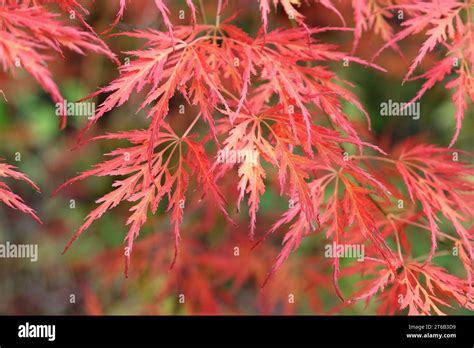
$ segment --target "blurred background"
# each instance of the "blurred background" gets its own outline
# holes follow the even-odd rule
[[[73,185],[53,198],[51,194],[60,184],[103,159],[103,154],[117,146],[112,142],[93,142],[75,149],[79,131],[88,120],[84,117],[69,118],[68,129],[60,132],[54,103],[30,76],[19,71],[15,78],[0,72],[0,86],[7,98],[7,102],[0,98],[0,156],[26,174],[41,187],[41,195],[22,183],[6,180],[37,212],[45,224],[40,226],[29,217],[0,205],[0,240],[15,243],[39,244],[39,258],[36,263],[26,259],[1,259],[0,264],[0,314],[253,314],[324,314],[340,302],[332,287],[331,268],[327,260],[315,256],[314,247],[323,237],[318,235],[305,239],[301,247],[278,272],[268,286],[260,288],[280,248],[281,234],[251,252],[245,212],[239,215],[240,228],[231,228],[224,220],[213,218],[213,206],[203,205],[185,217],[178,263],[173,270],[167,270],[174,250],[169,221],[162,213],[151,217],[141,232],[134,251],[129,279],[124,277],[123,239],[127,231],[125,223],[129,206],[121,206],[103,216],[63,255],[62,250],[86,216],[95,206],[94,201],[110,190],[111,178],[94,178]],[[369,132],[362,115],[351,105],[346,105],[346,110],[366,140],[389,146],[411,136],[422,136],[435,145],[447,146],[455,132],[454,108],[448,93],[440,83],[422,98],[420,119],[380,117],[380,103],[390,100],[408,102],[421,87],[421,81],[408,82],[401,88],[401,81],[422,42],[413,38],[401,43],[407,62],[389,48],[376,61],[387,73],[352,64],[348,67],[333,65],[333,71],[356,86],[352,89],[371,116],[373,132]],[[79,55],[66,52],[64,58],[56,57],[47,64],[64,97],[70,101],[77,101],[114,79],[118,73],[116,66],[105,58],[95,54]],[[134,95],[125,105],[110,112],[92,129],[89,135],[142,128],[148,123],[144,112],[135,113],[141,97]],[[127,31],[136,28],[165,28],[152,0],[135,0],[128,3],[124,18],[113,32]],[[257,232],[264,233],[285,209],[287,202],[278,195],[278,190],[268,185],[259,210]],[[261,24],[257,1],[230,1],[222,17],[241,11],[234,23],[254,35]],[[114,19],[118,9],[118,1],[84,1],[91,14],[85,19],[98,33],[106,29]],[[321,5],[300,8],[309,26],[341,26],[339,18]],[[377,35],[365,32],[354,54],[368,60],[384,43]],[[140,47],[141,41],[125,38],[109,37],[105,41],[123,62],[123,52]],[[464,120],[457,147],[473,152],[472,132],[474,128],[471,108]],[[352,33],[325,33],[320,40],[339,43],[349,53],[352,47]],[[280,7],[271,13],[270,27],[291,25]],[[189,11],[184,0],[170,4],[174,23],[180,24],[177,14],[182,8],[189,17]],[[373,309],[360,304],[344,310],[342,314],[374,314]],[[350,1],[342,1],[338,5],[349,26],[353,26]],[[208,19],[212,19],[216,1],[204,0]],[[446,267],[456,269],[461,267],[448,259],[439,261]],[[431,66],[437,52],[423,61],[421,69]],[[351,283],[344,279],[341,290],[351,292]],[[295,303],[287,300],[291,294],[296,298]],[[452,313],[468,314],[454,308]],[[99,97],[95,102],[98,106],[104,100]],[[237,185],[227,185],[234,192]]]

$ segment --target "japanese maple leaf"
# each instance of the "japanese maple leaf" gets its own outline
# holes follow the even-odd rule
[[[125,272],[127,276],[134,241],[137,237],[142,226],[147,220],[149,211],[155,215],[159,204],[166,195],[168,199],[167,211],[171,212],[171,220],[175,242],[175,255],[171,267],[176,260],[180,238],[180,227],[183,221],[186,198],[185,194],[188,188],[191,176],[195,174],[197,182],[202,186],[204,193],[212,196],[213,201],[227,218],[231,220],[224,207],[225,201],[214,180],[210,175],[211,165],[205,154],[202,144],[193,140],[193,135],[178,137],[168,125],[163,124],[163,130],[159,132],[155,138],[153,146],[154,152],[149,159],[149,142],[151,138],[149,130],[135,131],[99,136],[94,139],[122,139],[127,140],[134,146],[114,150],[109,155],[115,158],[99,164],[94,168],[79,175],[63,184],[56,192],[77,181],[93,176],[118,176],[124,179],[114,181],[113,190],[96,201],[100,205],[87,216],[84,223],[76,232],[64,251],[67,251],[74,241],[98,219],[106,212],[124,201],[131,202],[130,215],[126,224],[130,226],[125,239],[128,244],[125,251],[126,261]]]
[[[460,18],[460,11],[464,8],[461,2],[453,0],[437,0],[435,1],[421,1],[411,4],[405,4],[391,7],[408,11],[413,17],[402,23],[404,29],[398,33],[376,53],[376,56],[382,52],[385,48],[406,38],[411,35],[419,33],[427,29],[428,38],[423,44],[419,52],[406,75],[404,81],[406,81],[413,73],[415,69],[420,63],[427,53],[433,50],[437,45],[447,41],[448,36],[453,39],[456,31],[454,22],[458,26],[458,30],[463,29],[464,27]]]
[[[26,205],[21,197],[12,191],[10,187],[4,182],[0,182],[0,201],[2,202],[11,208],[19,210],[31,216],[40,224],[42,224],[41,220],[39,219],[34,210]],[[24,181],[38,192],[40,192],[39,187],[24,174],[17,171],[15,167],[5,163],[0,162],[0,177],[5,178],[10,178],[21,181]]]
[[[257,115],[241,112],[228,131],[228,136],[224,142],[225,146],[221,151],[230,151],[244,153],[245,157],[239,165],[239,173],[240,181],[238,187],[240,193],[238,203],[239,207],[246,193],[250,194],[249,201],[251,223],[250,236],[253,240],[259,200],[265,189],[264,181],[266,174],[262,166],[262,160],[266,161],[277,168],[281,192],[290,192],[290,196],[301,203],[308,223],[314,225],[318,218],[309,194],[310,190],[307,184],[309,173],[315,164],[311,160],[295,153],[294,147],[299,145],[306,150],[309,156],[313,148],[317,149],[324,161],[337,160],[341,157],[339,149],[333,142],[338,141],[358,142],[356,140],[344,139],[335,132],[329,131],[321,127],[312,126],[313,139],[310,144],[306,144],[306,125],[301,114],[297,113],[291,119],[284,112],[284,107],[277,106],[263,111]],[[223,163],[217,177],[222,176],[225,171],[229,169],[234,165]],[[270,137],[266,136],[266,131],[270,131]],[[291,130],[291,127],[296,133],[296,137]]]
[[[301,161],[293,159],[289,169],[291,175],[298,184],[289,191],[300,195],[290,195],[293,205],[272,227],[258,243],[284,225],[292,223],[283,240],[283,247],[269,275],[267,281],[289,256],[290,252],[298,248],[303,238],[309,235],[316,227],[316,222],[320,224],[319,229],[328,227],[326,235],[333,237],[336,242],[340,241],[346,226],[356,224],[360,233],[375,246],[380,255],[391,263],[394,257],[391,251],[382,237],[376,225],[372,211],[377,209],[370,195],[375,193],[384,199],[386,190],[383,185],[370,175],[353,164],[342,159],[338,142],[348,142],[363,145],[355,139],[341,137],[337,132],[327,130],[321,127],[313,126],[314,130],[313,146],[317,147],[319,156],[312,160]],[[336,290],[342,298],[337,283],[339,269],[337,257],[334,261],[334,278]],[[325,195],[330,186],[334,194],[327,201]],[[300,136],[304,133],[304,124],[300,121],[298,129]],[[307,174],[302,173],[317,173],[317,177],[310,180]],[[291,137],[288,119],[288,125],[284,134]],[[352,180],[347,179],[349,175],[360,183],[356,186]],[[340,188],[344,188],[342,197],[339,196]],[[338,171],[333,166],[342,166]],[[283,166],[283,176],[287,169]],[[371,185],[373,189],[363,188]],[[287,156],[293,156],[288,151]],[[274,137],[278,137],[277,131]]]
[[[228,57],[223,50],[219,49],[211,35],[213,31],[213,26],[199,25],[194,28],[189,26],[176,27],[173,31],[174,35],[174,40],[164,33],[154,30],[139,31],[119,34],[147,40],[146,50],[129,52],[127,53],[137,58],[128,64],[120,66],[120,77],[87,98],[91,98],[99,94],[109,94],[103,103],[97,108],[95,116],[84,129],[83,133],[87,131],[96,121],[113,108],[121,105],[127,101],[132,93],[141,91],[145,87],[150,88],[139,110],[153,103],[147,115],[152,119],[151,130],[156,130],[167,115],[169,110],[169,102],[177,90],[190,104],[198,105],[206,121],[213,127],[214,123],[211,113],[219,103],[227,107],[227,103],[221,91],[223,86],[222,77],[219,71],[228,71],[234,69]]]
[[[390,0],[352,0],[353,14],[355,28],[354,29],[353,53],[357,47],[364,32],[372,31],[383,39],[384,43],[391,40],[393,36],[393,29],[388,20],[393,19],[393,15],[387,7],[394,5],[396,1]],[[397,52],[401,53],[399,47],[395,44],[391,45]]]
[[[17,68],[22,68],[35,78],[44,90],[49,93],[55,103],[63,103],[63,98],[56,84],[53,80],[50,72],[45,64],[53,59],[51,51],[63,56],[62,50],[66,48],[79,54],[85,54],[85,50],[102,54],[118,63],[114,55],[103,42],[93,33],[69,26],[58,19],[58,15],[49,12],[42,6],[29,7],[18,5],[1,5],[0,10],[0,64],[15,76]],[[66,127],[66,117],[61,117],[61,128]]]
[[[257,147],[262,147],[267,149],[274,156],[271,145],[265,139],[262,135],[262,130],[259,121],[251,117],[248,117],[237,124],[230,130],[228,138],[224,141],[225,147],[219,151],[225,152],[233,152],[238,154],[243,153],[241,162],[239,165],[238,174],[240,178],[238,189],[240,193],[237,204],[239,209],[246,193],[250,195],[248,202],[251,222],[250,223],[250,238],[253,239],[256,226],[256,215],[260,201],[260,196],[264,193],[265,189],[264,180],[266,176],[265,171],[262,166],[259,154]]]
[[[77,16],[81,23],[93,33],[94,33],[94,29],[88,24],[84,16],[91,14],[87,9],[76,0],[27,0],[21,2],[21,5],[25,7],[36,6],[42,6],[52,4],[57,4],[62,11],[72,17]],[[19,3],[15,0],[9,0],[10,5],[15,5]]]
[[[163,19],[163,21],[169,32],[170,37],[173,37],[173,25],[171,21],[169,16],[170,12],[168,8],[163,0],[153,0],[155,4]],[[113,29],[119,22],[123,18],[126,7],[126,0],[119,0],[119,10],[117,14],[116,18],[108,30],[105,31],[105,33]],[[186,0],[186,4],[191,11],[192,17],[192,22],[194,26],[196,23],[196,15],[197,11],[194,5],[193,0]]]
[[[270,12],[270,1],[276,9],[279,4],[280,4],[289,18],[294,20],[300,24],[306,27],[304,23],[305,16],[301,13],[296,10],[295,6],[300,8],[302,0],[259,0],[259,6],[261,11],[261,15],[263,27],[266,32],[268,25],[268,15]],[[319,3],[323,6],[332,11],[339,17],[343,24],[345,23],[344,19],[342,15],[339,11],[334,5],[331,0],[314,0],[314,3]],[[306,2],[309,4],[309,1]]]
[[[474,27],[471,18],[472,1],[461,2],[453,0],[438,0],[434,1],[421,1],[389,7],[407,11],[411,17],[402,23],[404,29],[399,32],[376,53],[375,58],[386,48],[410,36],[425,31],[427,36],[404,78],[403,83],[409,80],[421,78],[426,80],[420,91],[410,102],[411,103],[421,98],[424,93],[438,82],[443,80],[452,72],[458,76],[446,84],[446,88],[454,90],[452,98],[456,110],[455,114],[456,126],[455,133],[450,143],[450,147],[454,145],[460,133],[463,118],[468,106],[468,98],[472,103],[474,99],[474,80],[473,76],[474,66],[474,44],[473,35]],[[436,62],[431,69],[417,77],[413,78],[412,75],[428,53],[433,51],[437,47],[442,47],[447,50],[448,57]]]
[[[308,142],[310,142],[310,132],[312,116],[309,110],[309,105],[313,105],[329,116],[334,123],[353,137],[357,137],[355,130],[342,110],[342,102],[347,101],[353,104],[370,120],[364,109],[352,92],[340,85],[347,82],[340,79],[333,73],[327,70],[322,64],[333,61],[341,62],[345,60],[365,65],[371,65],[363,60],[338,51],[336,46],[324,44],[311,37],[308,44],[308,32],[302,28],[286,29],[278,29],[258,37],[253,44],[254,57],[252,62],[253,66],[261,68],[260,74],[264,84],[258,87],[261,89],[265,88],[264,93],[260,97],[269,100],[273,93],[278,95],[280,105],[284,106],[286,113],[289,114],[293,131],[294,127],[293,113],[301,113],[305,122]],[[312,35],[333,30],[340,31],[348,30],[345,28],[313,28],[308,31]],[[319,61],[321,64],[312,64]],[[372,67],[379,69],[376,65]]]
[[[436,236],[439,230],[437,223],[440,219],[435,215],[439,212],[451,222],[464,243],[472,259],[474,252],[470,243],[471,239],[462,222],[473,215],[472,209],[463,203],[463,193],[473,189],[472,183],[467,179],[467,175],[472,175],[473,171],[464,162],[453,160],[453,155],[451,151],[433,146],[425,145],[420,145],[410,148],[403,148],[396,165],[408,189],[411,199],[416,199],[420,201],[432,232],[432,256],[436,247]],[[429,155],[429,160],[425,157]]]
[[[430,232],[431,236],[431,250],[426,262],[430,261],[435,254],[438,238],[442,238],[446,235],[439,229],[443,218],[450,222],[463,242],[463,246],[471,259],[473,258],[472,235],[469,231],[472,225],[473,207],[465,202],[470,201],[474,187],[469,178],[473,173],[471,166],[466,162],[461,161],[458,157],[466,154],[461,151],[455,151],[431,145],[417,143],[415,139],[408,139],[393,150],[393,158],[380,158],[376,156],[368,156],[369,160],[374,160],[391,167],[391,171],[395,169],[405,185],[410,199],[415,209],[417,202],[421,204],[421,216],[415,215],[417,219],[422,218],[427,220],[427,227],[422,224],[412,224]],[[397,214],[390,215],[397,218]],[[410,220],[404,217],[405,222]]]
[[[347,304],[352,304],[360,300],[369,300],[376,296],[379,303],[378,314],[395,314],[407,309],[409,315],[429,315],[433,314],[444,315],[443,307],[452,308],[453,301],[460,306],[470,310],[474,310],[474,304],[473,299],[466,295],[469,285],[466,281],[448,273],[444,268],[431,264],[420,264],[414,261],[408,261],[395,272],[386,268],[380,269],[380,264],[373,263],[369,266],[378,268],[378,273],[375,279],[365,279],[359,283],[359,289]],[[356,265],[358,269],[363,269],[364,265]]]

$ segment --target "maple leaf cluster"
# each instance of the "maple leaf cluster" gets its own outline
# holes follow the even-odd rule
[[[229,297],[250,281],[272,289],[260,305],[263,312],[271,312],[287,291],[284,279],[293,276],[285,269],[287,263],[301,269],[293,283],[300,292],[332,282],[333,290],[342,301],[337,311],[361,300],[377,302],[378,313],[444,314],[444,307],[460,306],[474,311],[473,272],[473,169],[467,160],[471,154],[452,148],[458,138],[469,102],[474,101],[474,62],[472,1],[439,0],[435,1],[352,0],[354,28],[349,27],[337,5],[329,0],[311,1],[304,5],[298,0],[272,1],[277,10],[280,6],[295,26],[272,28],[269,18],[271,7],[270,0],[259,0],[262,28],[252,36],[235,23],[240,14],[224,17],[227,2],[217,0],[215,23],[206,23],[201,9],[191,0],[185,1],[191,18],[189,25],[174,25],[167,2],[153,1],[164,26],[163,30],[149,28],[111,34],[116,38],[127,37],[142,43],[139,49],[125,52],[128,61],[118,66],[118,77],[83,99],[102,98],[95,114],[79,135],[79,144],[103,140],[130,144],[113,149],[106,160],[63,184],[57,191],[90,177],[114,177],[111,191],[96,200],[97,207],[89,213],[64,250],[108,211],[120,205],[129,206],[125,250],[113,251],[94,259],[88,266],[99,263],[108,265],[102,279],[117,269],[117,254],[124,254],[126,276],[130,272],[132,254],[137,261],[133,272],[147,272],[167,279],[155,298],[159,301],[177,285],[186,294],[193,283],[194,300],[187,302],[187,312],[218,313],[223,303],[229,311],[237,311]],[[352,63],[384,73],[385,69],[374,62],[376,57],[388,47],[401,54],[401,41],[422,32],[427,36],[403,79],[403,83],[420,78],[426,80],[410,104],[417,101],[436,84],[449,78],[445,88],[453,91],[456,125],[450,147],[435,146],[412,138],[385,149],[364,139],[352,115],[343,106],[353,104],[370,126],[370,116],[352,90],[352,84],[336,74],[331,67]],[[44,6],[53,1],[5,2],[0,7],[0,57],[3,67],[14,74],[16,59],[58,103],[63,98],[43,63],[66,48],[81,54],[91,50],[117,62],[116,56],[86,22],[87,10],[75,1],[57,1],[63,11],[78,10],[85,30],[65,25]],[[110,112],[130,101],[133,94],[142,98],[135,110],[146,114],[148,127],[89,137],[92,127]],[[299,261],[290,257],[309,236],[322,235],[327,244],[364,245],[364,261],[346,264],[339,255],[324,259],[320,251]],[[218,219],[217,212],[228,223],[228,238],[221,251],[211,253],[201,237],[188,236],[187,220],[198,215],[203,204],[210,222]],[[259,227],[261,200],[267,190],[276,190],[288,207],[266,232]],[[310,27],[303,14],[302,6],[319,6],[337,15],[342,27]],[[374,31],[385,43],[370,61],[354,55],[364,32]],[[432,261],[452,247],[464,268],[466,277],[452,274]],[[136,243],[141,230],[152,216],[169,219],[169,227]],[[351,53],[324,40],[326,33],[354,35]],[[34,212],[6,187],[0,193],[1,201],[35,217]],[[437,49],[445,51],[445,56],[417,77],[412,77],[424,58]],[[353,294],[343,293],[339,280],[356,274],[364,275]],[[421,235],[429,242],[425,255],[413,256],[410,236]],[[244,233],[254,246],[243,259],[230,255],[233,246],[241,244]],[[282,245],[271,268],[267,268],[268,255],[275,253],[268,240],[283,230]],[[114,31],[126,12],[126,0],[120,0],[116,19],[105,32]],[[90,312],[101,312],[97,298],[85,287]],[[170,232],[174,251],[171,256],[156,249],[156,245],[169,245],[165,231]],[[3,175],[31,182],[4,164]],[[315,311],[322,311],[320,300],[313,291],[309,297]],[[173,125],[177,117],[186,119],[184,130]],[[248,211],[248,220],[242,229],[242,210]],[[402,21],[396,30],[393,22],[401,12]],[[217,160],[223,154],[234,154],[233,159]],[[201,230],[211,229],[213,224],[202,222]],[[222,285],[231,282],[232,291]]]

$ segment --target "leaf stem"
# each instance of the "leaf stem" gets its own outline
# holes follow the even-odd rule
[[[216,21],[216,25],[215,23],[216,28],[219,27],[220,23],[221,14],[222,8],[222,0],[218,0],[217,6]]]
[[[181,139],[183,139],[187,136],[199,119],[201,115],[201,113],[199,113],[195,118],[193,121],[182,136],[181,135]]]
[[[391,214],[391,218],[399,221],[404,222],[413,226],[429,231],[431,231],[432,230],[428,227],[418,223],[399,217],[395,215]],[[454,237],[448,234],[441,231],[438,231],[437,234],[445,238],[453,241],[457,241],[458,240]]]
[[[207,18],[205,10],[203,3],[203,0],[199,0],[200,9],[202,17],[204,24],[207,24]]]
[[[394,233],[397,245],[398,253],[401,262],[403,266],[404,264],[404,260],[402,252],[401,244],[398,230],[395,223],[392,219],[388,219],[391,224],[394,230]]]
[[[353,155],[355,156],[351,156],[351,157],[359,159],[370,159],[375,160],[382,161],[394,164],[398,163],[396,161],[392,159],[379,156],[358,155]]]

